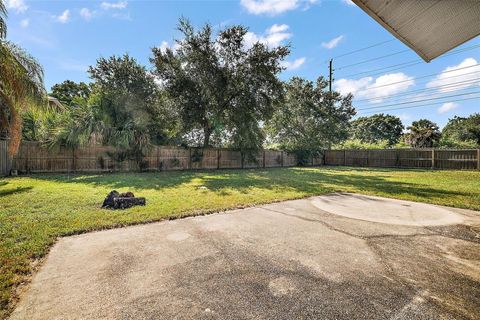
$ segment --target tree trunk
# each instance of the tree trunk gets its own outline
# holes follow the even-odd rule
[[[9,137],[8,154],[10,161],[17,154],[20,144],[22,136],[22,120],[20,114],[13,107],[11,110],[11,116],[9,130]]]
[[[208,124],[204,126],[204,142],[203,146],[206,148],[207,147],[209,147],[210,143],[210,139],[212,132],[212,131],[209,125]]]

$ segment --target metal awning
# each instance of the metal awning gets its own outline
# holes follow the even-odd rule
[[[427,62],[473,38],[480,34],[480,0],[351,0],[391,33],[408,46]]]

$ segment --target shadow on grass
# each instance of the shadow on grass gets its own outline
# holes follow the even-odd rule
[[[199,177],[207,172],[181,171],[172,171],[168,172],[146,172],[114,173],[92,174],[80,174],[44,175],[32,175],[30,178],[61,183],[71,183],[107,187],[114,189],[132,188],[137,189],[158,189],[158,190],[176,187],[182,185],[182,184],[191,182],[194,178]]]
[[[233,191],[244,193],[249,193],[253,188],[283,191],[288,190],[300,192],[311,195],[329,192],[342,191],[349,191],[388,194],[394,196],[398,194],[410,194],[420,197],[429,198],[427,197],[468,196],[468,194],[462,192],[435,188],[420,182],[408,182],[390,181],[387,173],[395,172],[399,169],[372,169],[345,167],[324,167],[320,168],[282,168],[206,171],[147,172],[143,173],[119,173],[95,175],[50,175],[32,176],[32,178],[65,183],[75,183],[98,186],[115,189],[148,189],[161,190],[178,187],[195,181],[220,195],[229,195]],[[373,172],[377,173],[373,175],[363,175],[362,172]],[[406,171],[425,172],[425,170],[404,170]]]
[[[346,191],[366,192],[371,193],[385,193],[393,196],[397,194],[412,194],[417,196],[426,198],[430,197],[463,196],[468,196],[468,193],[437,188],[432,188],[431,186],[419,183],[392,181],[387,179],[388,176],[379,174],[374,176],[356,175],[351,173],[357,169],[331,170],[325,170],[303,169],[292,168],[285,171],[278,171],[273,174],[265,174],[265,171],[260,171],[252,177],[239,173],[231,173],[225,177],[221,176],[208,176],[203,179],[205,186],[211,190],[222,192],[228,186],[242,192],[246,192],[253,187],[257,188],[276,189],[291,189],[309,194],[315,194],[327,192]],[[225,182],[226,179],[231,180],[231,182]],[[388,171],[383,170],[378,173]]]
[[[7,196],[20,193],[26,192],[34,188],[30,186],[28,187],[18,187],[13,189],[1,190],[0,191],[0,197]]]

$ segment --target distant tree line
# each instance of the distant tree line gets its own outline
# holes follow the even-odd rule
[[[339,147],[358,149],[391,148],[480,148],[480,113],[475,113],[467,117],[460,117],[456,116],[448,121],[447,125],[441,131],[437,124],[427,119],[422,119],[415,121],[409,126],[405,128],[400,118],[390,115],[380,114],[376,114],[369,117],[360,117],[352,121],[351,133],[350,138],[341,143]]]

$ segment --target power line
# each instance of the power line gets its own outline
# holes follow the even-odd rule
[[[391,106],[402,105],[420,102],[429,101],[454,97],[467,95],[480,93],[480,91],[475,91],[477,92],[473,92],[460,94],[445,96],[433,98],[424,99],[411,101],[406,102],[402,102],[391,104],[380,106],[371,107],[358,109],[356,110],[360,111],[373,109],[377,109]]]
[[[394,39],[390,39],[392,40],[388,40],[377,43],[363,48],[358,49],[342,54],[332,57],[335,59],[353,54],[359,52],[375,47],[388,43],[389,43],[396,40]]]
[[[476,80],[480,80],[480,78],[473,78],[475,79],[471,79],[463,81],[456,82],[444,85],[430,87],[430,88],[419,89],[417,90],[413,90],[396,94],[381,96],[373,98],[368,98],[356,100],[354,101],[357,102],[370,101],[374,99],[389,99],[393,97],[409,95],[413,93],[426,92],[431,91],[435,91],[442,88],[449,89],[456,88],[454,87],[468,86],[476,83]]]
[[[445,95],[448,93],[440,93],[436,95],[434,93],[430,93],[430,95],[426,94],[420,94],[416,97],[402,97],[401,100],[394,100],[389,104],[385,106],[386,101],[373,102],[374,106],[367,105],[359,106],[355,106],[356,110],[365,110],[381,108],[391,106],[407,104],[427,101],[440,99],[458,96],[466,96],[478,93],[480,92],[473,92],[468,90],[475,90],[479,88],[466,88],[457,90],[458,94],[452,95]],[[433,98],[428,98],[429,96],[433,96]],[[410,100],[415,98],[417,100]],[[443,96],[440,95],[443,94]]]
[[[415,60],[411,60],[409,61],[380,68],[370,70],[356,73],[343,76],[344,78],[353,77],[364,74],[369,74],[369,76],[371,76],[383,73],[383,72],[387,72],[405,68],[416,65],[424,63],[423,61],[416,59]],[[455,50],[440,57],[439,58],[439,59],[461,53],[467,51],[475,49],[479,47],[480,47],[480,43],[469,47],[456,50]],[[371,73],[371,72],[376,72],[372,74]]]
[[[454,69],[437,73],[430,74],[417,77],[404,80],[390,83],[382,85],[374,86],[367,88],[361,91],[366,91],[375,89],[392,85],[411,81],[430,77],[432,76],[436,76],[440,74],[443,74],[474,67],[479,66],[480,64],[476,64],[474,65],[468,66]],[[449,77],[442,78],[442,81],[443,80],[460,76],[462,76],[474,73],[478,73],[480,71],[473,71],[475,72],[466,73],[460,74],[462,75],[457,75]]]
[[[399,51],[389,54],[385,55],[370,59],[365,60],[355,63],[339,67],[338,70],[340,70],[354,66],[370,62],[379,60],[384,58],[389,57],[403,53],[410,51],[410,49],[408,49]]]
[[[469,100],[478,99],[480,98],[480,96],[476,97],[460,99],[457,99],[446,101],[437,102],[429,104],[418,105],[414,106],[402,107],[396,108],[392,108],[381,110],[372,111],[366,112],[361,113],[363,114],[367,114],[384,112],[388,111],[399,110],[415,108],[428,106],[432,106],[447,103],[456,102]]]

